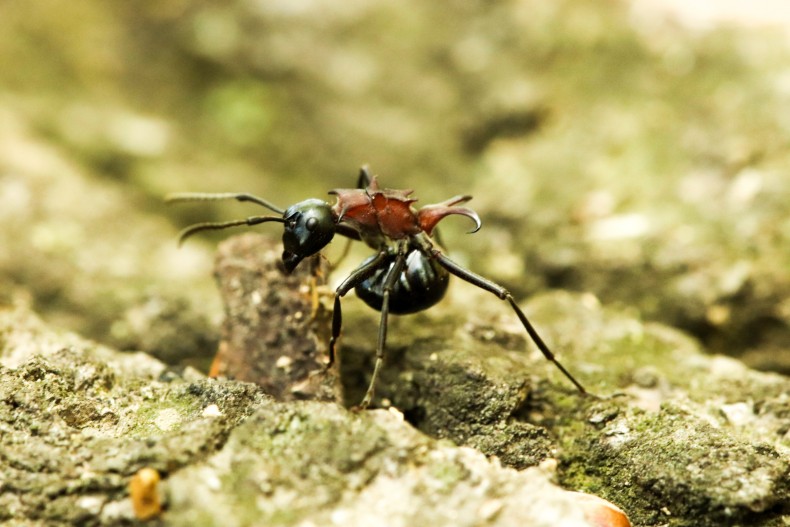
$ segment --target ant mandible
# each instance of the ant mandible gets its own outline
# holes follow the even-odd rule
[[[170,202],[218,200],[231,199],[255,203],[282,216],[252,216],[244,219],[221,222],[197,223],[180,232],[179,243],[196,232],[240,226],[251,226],[267,222],[278,222],[284,224],[282,261],[287,272],[291,273],[303,259],[320,251],[338,234],[353,240],[362,241],[378,252],[362,262],[337,288],[334,295],[334,304],[327,370],[334,362],[336,345],[341,333],[342,315],[340,299],[352,289],[369,306],[381,312],[374,368],[368,388],[359,408],[365,409],[371,402],[384,357],[389,314],[409,314],[424,310],[436,304],[445,295],[451,274],[495,295],[508,303],[539,350],[571,381],[582,395],[589,394],[556,358],[541,338],[507,289],[464,268],[443,254],[435,242],[434,230],[438,222],[449,215],[458,214],[469,218],[475,222],[475,233],[482,227],[479,215],[470,209],[456,206],[471,200],[470,195],[459,195],[437,204],[428,205],[416,210],[411,206],[416,200],[410,197],[412,190],[381,189],[376,178],[363,166],[360,171],[357,188],[332,190],[328,193],[337,197],[335,205],[316,199],[307,199],[284,210],[261,198],[245,193],[175,193],[165,199]]]

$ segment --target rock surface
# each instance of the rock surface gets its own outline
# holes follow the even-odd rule
[[[265,516],[274,525],[366,524],[378,510],[391,511],[392,523],[580,525],[579,511],[554,484],[606,498],[625,509],[636,526],[786,526],[790,521],[788,490],[790,331],[790,167],[786,33],[723,25],[691,30],[632,2],[588,0],[469,2],[271,0],[216,3],[87,1],[60,10],[39,1],[0,4],[0,384],[0,521],[10,525],[137,525],[141,501],[165,507],[151,525],[222,522],[253,525]],[[465,284],[453,283],[447,299],[427,313],[392,319],[385,365],[373,412],[355,414],[343,409],[359,402],[369,376],[378,317],[350,295],[344,301],[344,333],[340,350],[343,403],[276,402],[252,383],[203,377],[222,335],[243,357],[260,328],[249,323],[264,313],[282,338],[261,350],[286,367],[293,352],[304,353],[306,368],[281,369],[289,383],[323,360],[325,318],[304,316],[311,287],[255,270],[277,258],[276,242],[245,242],[247,270],[222,329],[223,306],[210,277],[215,237],[195,237],[178,250],[177,231],[189,223],[247,217],[256,209],[234,202],[165,208],[161,198],[170,191],[250,191],[283,206],[352,184],[362,163],[369,163],[386,187],[414,188],[421,205],[468,193],[484,227],[473,237],[449,220],[441,233],[452,258],[508,287],[563,363],[603,400],[582,399],[533,348],[505,304]],[[281,323],[247,302],[271,293],[295,309]],[[343,265],[352,266],[369,254],[357,247]],[[325,255],[333,263],[343,248],[334,242]],[[351,268],[342,266],[329,276],[330,287]],[[275,240],[280,236],[272,223],[259,229]],[[395,511],[382,495],[400,496]],[[311,397],[301,384],[293,395]]]
[[[145,354],[121,354],[75,336],[50,330],[23,307],[3,309],[0,324],[3,342],[0,376],[0,422],[3,428],[0,518],[55,524],[113,525],[136,522],[127,488],[134,474],[145,467],[158,471],[164,509],[155,521],[164,525],[368,525],[377,517],[385,526],[431,522],[437,525],[588,525],[580,500],[555,485],[590,492],[621,506],[635,525],[781,525],[789,513],[786,498],[790,492],[790,382],[783,377],[751,371],[730,358],[703,356],[693,341],[666,327],[642,323],[622,313],[601,308],[589,297],[557,292],[537,298],[524,307],[544,328],[578,324],[579,331],[546,336],[560,348],[563,362],[606,399],[580,398],[538,353],[525,353],[526,341],[495,312],[506,307],[492,295],[474,296],[478,311],[469,315],[456,291],[439,312],[398,319],[376,404],[393,408],[356,413],[330,402],[275,402],[254,384],[205,378],[189,369],[179,376]],[[347,300],[351,322],[343,345],[343,378],[348,394],[360,393],[370,372],[369,313],[354,310],[355,299]]]

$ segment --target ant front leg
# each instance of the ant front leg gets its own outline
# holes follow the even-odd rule
[[[530,337],[547,360],[551,361],[577,389],[583,395],[597,397],[586,390],[556,358],[534,328],[526,316],[516,303],[512,295],[508,290],[492,281],[487,279],[468,270],[453,261],[436,249],[427,246],[423,247],[446,269],[452,274],[484,290],[491,292],[503,300],[507,301],[517,316]]]
[[[385,246],[379,252],[374,259],[362,265],[353,271],[338,287],[335,292],[334,300],[331,335],[328,352],[329,356],[329,361],[326,367],[327,371],[334,364],[336,344],[341,334],[342,322],[342,314],[340,298],[344,296],[352,289],[361,283],[373,273],[385,259],[387,255],[388,250]]]
[[[366,393],[358,408],[362,410],[366,409],[369,405],[372,399],[380,370],[383,364],[387,330],[390,294],[401,274],[405,265],[406,259],[406,242],[402,241],[398,244],[397,254],[393,264],[387,272],[384,280],[380,323],[376,351],[374,370]]]

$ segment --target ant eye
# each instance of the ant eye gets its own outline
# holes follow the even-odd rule
[[[310,231],[314,231],[318,225],[318,219],[315,217],[311,217],[309,218],[308,218],[305,224],[306,228]]]

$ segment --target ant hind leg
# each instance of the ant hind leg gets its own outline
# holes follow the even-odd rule
[[[593,394],[587,391],[584,387],[557,359],[539,335],[524,313],[519,307],[508,290],[496,283],[472,272],[459,265],[436,249],[428,249],[429,253],[449,272],[465,281],[494,294],[502,300],[506,300],[517,316],[532,340],[547,360],[553,363],[576,388],[583,395],[599,398]]]

